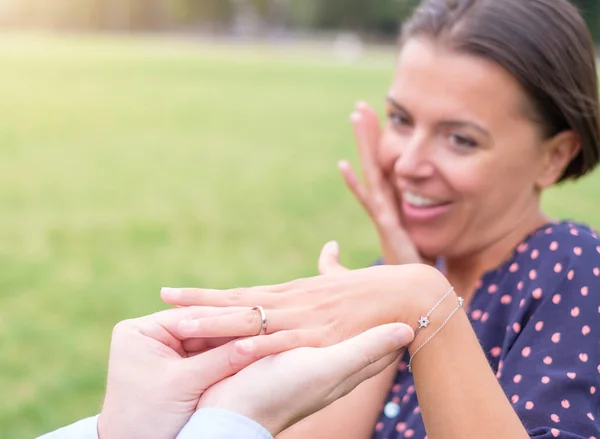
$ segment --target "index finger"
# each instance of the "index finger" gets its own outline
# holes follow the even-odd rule
[[[379,140],[377,115],[367,105],[362,103],[357,106],[358,110],[351,114],[351,121],[353,126],[365,182],[368,187],[376,187],[380,183],[381,173],[376,158],[377,147]]]

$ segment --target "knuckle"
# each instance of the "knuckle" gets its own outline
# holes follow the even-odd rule
[[[227,298],[228,302],[230,306],[235,306],[239,305],[242,300],[243,296],[243,293],[241,289],[237,288],[231,290],[229,290]]]

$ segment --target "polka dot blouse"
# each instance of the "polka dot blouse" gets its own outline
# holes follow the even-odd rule
[[[544,226],[527,237],[515,250],[510,260],[482,277],[467,312],[475,332],[504,391],[532,438],[600,439],[600,238],[589,228],[570,222],[563,222]],[[399,365],[397,375],[375,429],[373,439],[427,438],[418,402],[418,393],[411,374],[407,372],[407,355]]]

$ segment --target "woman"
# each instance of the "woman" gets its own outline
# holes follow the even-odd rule
[[[596,393],[600,383],[600,239],[588,227],[570,222],[553,222],[540,209],[542,191],[558,182],[584,175],[597,165],[600,154],[597,79],[592,41],[580,15],[567,0],[425,0],[403,30],[396,70],[387,98],[388,120],[380,133],[373,111],[361,103],[352,117],[367,185],[360,185],[346,162],[340,165],[346,181],[376,223],[386,266],[348,272],[330,260],[336,245],[329,245],[321,261],[326,275],[278,286],[219,292],[207,290],[165,290],[163,299],[176,305],[263,305],[267,311],[270,335],[239,343],[239,349],[263,352],[283,346],[329,344],[376,325],[399,320],[419,329],[403,360],[330,407],[283,434],[285,438],[490,438],[600,438],[600,407]],[[211,321],[215,335],[227,327],[227,317]],[[410,263],[436,261],[438,270]],[[463,313],[457,295],[464,298]]]

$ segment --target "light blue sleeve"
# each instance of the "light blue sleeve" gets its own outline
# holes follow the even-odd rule
[[[91,417],[81,420],[71,425],[39,437],[38,439],[98,439],[97,424],[98,416]]]
[[[237,413],[225,410],[212,408],[203,408],[196,412],[180,432],[176,439],[274,439],[266,429],[256,422]]]

